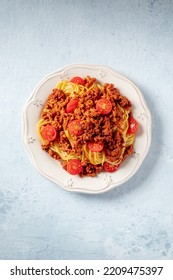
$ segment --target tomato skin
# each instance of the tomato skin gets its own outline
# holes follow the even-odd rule
[[[129,117],[129,127],[127,133],[130,134],[135,134],[138,130],[139,125],[137,121],[137,120],[132,117]]]
[[[80,78],[82,77],[76,76],[74,77],[69,81],[75,84],[82,85],[83,85],[84,87],[85,83],[84,79]]]
[[[104,147],[104,143],[100,143],[90,142],[88,143],[88,147],[91,151],[95,152],[99,152],[102,151]]]
[[[80,120],[73,120],[69,122],[68,127],[69,133],[73,136],[78,136],[82,134],[83,132],[83,131],[81,127]]]
[[[107,162],[104,162],[103,167],[106,172],[115,172],[117,169],[118,171],[119,165],[113,165]]]
[[[96,108],[99,113],[104,114],[109,114],[112,110],[112,105],[111,101],[105,98],[101,98],[103,99],[99,99],[96,105]]]
[[[82,166],[81,161],[77,159],[72,159],[68,161],[67,164],[67,172],[71,174],[72,175],[76,175],[81,173],[83,169]]]
[[[55,139],[57,136],[57,132],[55,127],[51,125],[45,125],[47,126],[43,126],[41,130],[41,134],[44,139],[50,141],[56,140]]]
[[[66,112],[69,113],[73,113],[76,108],[77,108],[78,104],[78,100],[76,99],[71,99],[68,103],[66,107]]]

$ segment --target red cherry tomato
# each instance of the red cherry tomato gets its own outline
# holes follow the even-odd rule
[[[45,140],[52,141],[56,138],[57,134],[56,128],[54,126],[50,125],[47,125],[43,127],[42,126],[41,133],[42,136]]]
[[[95,152],[99,152],[103,150],[104,144],[102,143],[89,142],[88,144],[88,148],[92,151]]]
[[[137,120],[132,117],[130,117],[129,120],[129,127],[127,133],[130,134],[135,134],[137,132],[139,125],[137,121],[135,121]]]
[[[82,128],[81,127],[80,120],[72,120],[74,121],[70,121],[68,125],[68,129],[70,134],[73,136],[78,136],[82,134],[83,132]]]
[[[76,76],[74,77],[69,81],[71,82],[79,85],[83,85],[84,87],[85,83],[84,79],[83,79],[80,77]]]
[[[77,99],[73,99],[69,101],[66,107],[66,112],[69,113],[73,113],[75,109],[76,109],[78,104],[78,100]]]
[[[97,105],[96,103],[96,108],[99,113],[103,114],[107,114],[111,112],[112,108],[112,104],[110,100],[102,98],[103,99],[98,100]]]
[[[114,165],[107,162],[104,162],[103,167],[106,172],[112,172],[116,171],[119,167],[119,165]]]
[[[67,172],[71,174],[72,175],[76,175],[82,172],[83,168],[82,167],[81,161],[77,159],[72,159],[68,161],[67,164]]]

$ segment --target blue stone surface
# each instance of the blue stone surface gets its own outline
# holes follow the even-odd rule
[[[18,1],[7,0],[0,2],[0,75],[1,79],[0,106],[1,149],[0,164],[0,259],[173,259],[173,77],[173,1],[151,0],[142,1],[138,0],[82,1],[58,0]],[[95,64],[108,66],[126,76],[136,83],[143,93],[152,114],[153,127],[152,132],[152,144],[148,155],[140,169],[130,181],[121,186],[101,195],[87,195],[67,192],[40,175],[31,164],[22,142],[22,111],[25,104],[36,84],[47,74],[67,65],[75,63]]]

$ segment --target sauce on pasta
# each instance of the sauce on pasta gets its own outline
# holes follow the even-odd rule
[[[135,137],[138,127],[138,123],[134,118],[132,112],[132,106],[130,101],[112,84],[107,83],[102,84],[93,77],[88,76],[84,78],[78,77],[74,77],[70,80],[64,80],[58,83],[49,96],[44,106],[39,120],[37,124],[37,132],[41,142],[42,149],[49,153],[50,156],[60,161],[63,168],[72,175],[89,176],[95,176],[101,172],[115,172],[121,165],[125,158],[133,153],[133,146]]]

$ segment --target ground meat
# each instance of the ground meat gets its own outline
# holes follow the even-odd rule
[[[97,165],[94,165],[90,163],[87,163],[83,165],[83,171],[81,175],[94,177],[95,176],[102,171],[103,171],[103,166],[101,164]]]
[[[78,104],[73,113],[66,113],[66,107],[71,98],[61,90],[55,88],[49,96],[47,101],[41,114],[41,118],[50,123],[57,129],[58,135],[57,141],[60,148],[68,154],[75,151],[76,155],[81,155],[83,146],[92,141],[99,143],[104,143],[104,152],[107,158],[110,162],[114,162],[119,158],[124,142],[123,136],[119,129],[122,124],[124,116],[123,109],[131,111],[131,104],[129,100],[119,92],[119,90],[112,84],[105,83],[103,87],[98,86],[96,83],[96,79],[88,76],[84,79],[85,83],[85,89],[82,95],[74,94],[73,99],[78,99]],[[80,123],[83,133],[73,137],[74,143],[72,146],[67,137],[65,132],[68,128],[68,124],[73,120],[80,120]],[[94,165],[85,159],[83,163],[83,171],[81,175],[94,176],[104,170],[102,164]],[[108,99],[112,104],[112,109],[110,113],[104,115],[97,111],[96,106],[99,99]],[[56,159],[60,160],[60,156],[58,154],[51,150],[51,143],[47,142],[42,145],[42,149],[49,153],[49,155]],[[133,144],[125,149],[123,157],[124,158],[133,153]],[[67,162],[65,161],[61,161],[63,167],[66,171]]]
[[[89,88],[95,83],[96,79],[97,78],[93,78],[89,76],[88,76],[84,79],[85,85],[85,87]]]

